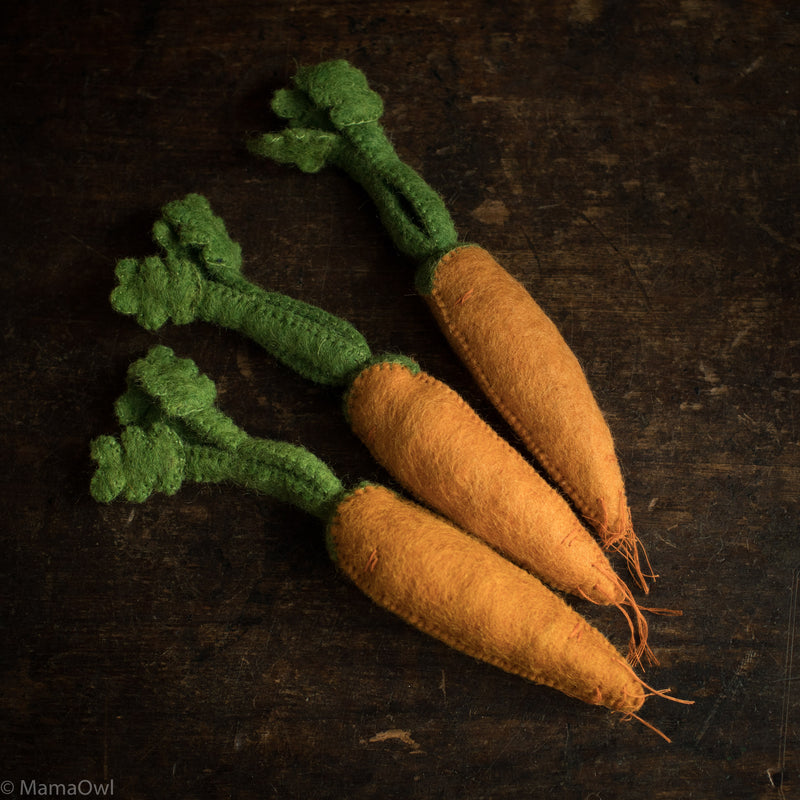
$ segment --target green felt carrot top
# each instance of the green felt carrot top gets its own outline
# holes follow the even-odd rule
[[[319,308],[279,293],[265,291],[248,281],[241,273],[241,252],[238,244],[229,238],[222,220],[213,214],[206,199],[196,193],[165,205],[162,217],[153,225],[153,237],[162,253],[141,259],[121,259],[116,268],[118,283],[110,298],[116,311],[134,316],[147,330],[156,330],[171,320],[176,324],[186,324],[196,320],[212,321],[222,326],[242,332],[301,375],[320,384],[343,386],[372,359],[372,353],[363,336],[346,321]]]
[[[401,161],[379,122],[384,107],[380,96],[369,88],[364,74],[344,60],[335,60],[299,69],[294,79],[294,88],[279,90],[274,96],[272,107],[276,114],[287,120],[289,127],[281,132],[264,134],[251,140],[248,145],[253,153],[287,164],[293,164],[306,172],[315,172],[329,164],[342,168],[366,189],[377,206],[383,223],[399,250],[421,265],[417,281],[429,285],[433,266],[456,245],[458,237],[449,213],[441,197],[410,167]]]
[[[134,502],[144,502],[152,493],[175,494],[184,482],[230,482],[292,504],[326,521],[345,492],[342,484],[326,465],[306,449],[289,443],[251,437],[216,407],[216,389],[213,382],[200,372],[193,361],[176,357],[172,350],[164,346],[156,346],[143,358],[133,363],[128,371],[128,389],[118,400],[115,407],[117,417],[123,429],[119,437],[101,436],[92,442],[91,455],[97,466],[89,489],[97,501],[107,503],[119,497]]]

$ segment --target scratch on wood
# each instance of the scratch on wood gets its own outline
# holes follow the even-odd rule
[[[540,277],[542,274],[542,267],[540,259],[537,251],[530,237],[527,232],[523,230],[523,234],[530,250],[533,255],[537,265],[538,271]]]
[[[621,258],[629,273],[632,277],[643,298],[646,307],[648,311],[652,311],[652,307],[649,295],[640,277],[631,260],[612,240],[601,228],[582,211],[575,209],[578,216],[587,224],[595,230],[610,248],[614,252]]]
[[[696,743],[700,742],[707,732],[723,701],[732,700],[743,688],[745,680],[755,665],[757,654],[756,650],[748,650],[739,663],[730,681],[722,688],[706,718],[696,739]]]
[[[791,705],[790,696],[793,674],[794,649],[795,645],[798,598],[800,591],[800,565],[794,569],[792,580],[784,671],[784,686],[780,727],[778,760],[777,767],[773,769],[767,769],[767,775],[772,787],[778,788],[780,797],[785,798],[784,790],[786,755]]]

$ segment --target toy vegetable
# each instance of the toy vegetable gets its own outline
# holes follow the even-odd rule
[[[363,74],[345,61],[337,60],[298,70],[292,88],[276,92],[271,108],[288,122],[288,129],[255,138],[249,145],[254,153],[313,173],[329,163],[342,168],[365,188],[378,208],[382,220],[397,247],[417,264],[416,287],[429,305],[449,341],[482,388],[537,459],[598,532],[604,545],[621,551],[641,586],[648,591],[641,559],[611,434],[578,361],[552,322],[524,288],[481,247],[460,243],[443,200],[397,155],[378,121],[384,108],[380,97],[370,89]]]
[[[654,657],[647,646],[647,624],[625,583],[615,574],[604,553],[561,497],[514,448],[496,434],[458,394],[425,372],[411,359],[396,355],[373,356],[364,338],[347,322],[306,303],[257,288],[241,276],[241,250],[228,238],[223,222],[214,216],[205,198],[192,194],[163,208],[163,218],[154,225],[154,237],[164,255],[120,261],[117,268],[119,285],[111,295],[116,310],[134,315],[145,328],[156,329],[170,319],[183,324],[198,318],[241,331],[302,375],[323,384],[345,387],[345,412],[351,426],[381,464],[417,498],[554,587],[603,604],[630,605],[637,623],[631,623],[631,661]]]
[[[128,369],[128,391],[117,401],[116,412],[123,429],[119,438],[101,436],[92,443],[91,452],[97,468],[91,482],[91,494],[105,504],[119,497],[141,503],[153,492],[176,493],[184,481],[232,483],[297,505],[325,522],[328,550],[334,562],[375,602],[458,650],[576,698],[634,717],[650,691],[606,638],[539,581],[438,516],[380,486],[366,483],[348,491],[325,464],[301,446],[250,437],[215,406],[216,387],[189,359],[178,359],[170,349],[159,345]]]

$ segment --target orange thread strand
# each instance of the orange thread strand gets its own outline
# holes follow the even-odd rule
[[[638,683],[648,692],[648,696],[654,696],[684,705],[694,705],[694,700],[687,700],[675,697],[670,694],[671,689],[657,690],[649,685],[639,676],[636,673],[627,661],[617,659],[618,663],[622,664],[631,674]]]
[[[631,662],[644,669],[642,659],[645,658],[650,665],[657,665],[658,661],[655,655],[647,643],[649,632],[649,626],[641,610],[630,590],[619,577],[612,572],[606,576],[616,584],[623,595],[623,600],[614,604],[625,616],[631,631],[631,641],[629,646],[628,657]],[[636,622],[635,627],[632,618],[623,607],[623,603],[629,605]],[[606,568],[595,566],[602,573],[607,572]],[[639,640],[637,645],[636,640],[637,634]]]
[[[372,551],[367,561],[366,568],[370,573],[374,572],[378,562],[378,555],[377,548],[372,550]]]
[[[634,719],[646,727],[654,732],[662,738],[668,743],[672,743],[671,739],[654,725],[633,712],[630,712],[625,715],[624,719]]]

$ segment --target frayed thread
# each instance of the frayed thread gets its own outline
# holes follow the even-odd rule
[[[684,705],[693,705],[694,701],[674,697],[670,693],[671,689],[657,690],[650,686],[642,680],[628,663],[620,660],[620,662],[630,673],[645,692],[644,697],[657,697]],[[662,738],[669,744],[673,741],[657,727],[640,716],[633,712],[620,712],[624,721],[633,719],[654,732]]]
[[[612,550],[620,554],[625,561],[629,571],[637,584],[647,595],[650,590],[647,581],[653,581],[659,577],[653,570],[644,545],[634,531],[630,510],[627,505],[624,493],[620,492],[619,500],[618,523],[613,528],[609,526],[609,516],[606,504],[602,498],[597,498],[603,513],[603,519],[586,518],[598,531],[603,548],[607,550]]]

